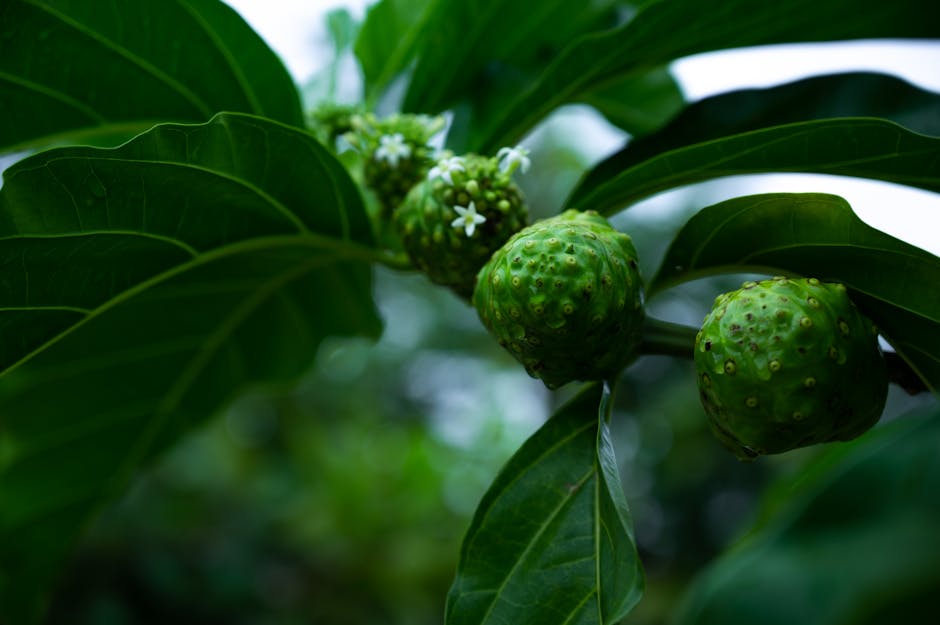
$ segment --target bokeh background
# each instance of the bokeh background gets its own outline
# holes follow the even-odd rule
[[[64,625],[174,624],[279,625],[318,623],[353,625],[432,625],[442,623],[444,600],[455,569],[461,539],[479,499],[503,462],[576,388],[549,393],[495,345],[466,304],[418,275],[378,268],[375,289],[386,330],[380,342],[338,340],[323,344],[313,369],[292,392],[278,395],[259,393],[243,397],[169,453],[91,526],[54,595],[49,622]],[[712,439],[699,406],[690,363],[665,357],[642,357],[625,375],[617,396],[613,422],[618,458],[648,579],[647,595],[627,622],[641,624],[666,623],[690,578],[752,525],[766,485],[799,472],[820,451],[807,450],[742,465]],[[938,253],[940,249],[940,212],[936,195],[878,183],[813,176],[763,176],[697,185],[656,196],[613,220],[636,240],[646,275],[651,275],[677,227],[695,210],[735,195],[772,190],[826,191],[843,194],[872,225]],[[861,69],[894,72],[922,87],[940,92],[940,44],[874,43],[824,46],[785,46],[684,59],[673,67],[690,101],[738,87],[771,85],[826,71]],[[231,2],[283,58],[311,107],[324,100],[355,102],[360,84],[349,46],[366,3],[347,3],[239,0]],[[628,138],[585,108],[569,107],[556,113],[524,142],[532,151],[533,167],[520,181],[536,217],[554,214],[581,174]],[[736,287],[745,276],[729,276],[686,284],[649,302],[655,317],[698,325],[716,293]],[[929,400],[892,389],[885,421]]]

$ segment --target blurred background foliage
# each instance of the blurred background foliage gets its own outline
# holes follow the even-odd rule
[[[578,390],[573,386],[550,395],[491,340],[468,305],[419,275],[377,268],[375,290],[386,328],[381,341],[333,340],[324,344],[309,375],[290,393],[258,392],[239,400],[222,415],[172,451],[91,527],[54,596],[50,624],[107,625],[164,623],[280,625],[319,623],[429,625],[442,623],[444,599],[454,573],[462,536],[480,498],[499,468],[554,409]],[[766,485],[793,475],[826,449],[807,449],[743,465],[714,441],[699,406],[691,361],[646,355],[626,371],[617,394],[613,426],[624,487],[635,521],[638,544],[648,578],[646,595],[627,622],[642,625],[668,622],[688,584],[701,569],[749,529]],[[555,120],[532,138],[539,165],[520,181],[538,217],[554,213],[587,164]],[[635,238],[648,277],[685,215],[712,201],[708,186],[653,199],[614,219],[616,224]],[[697,326],[717,292],[737,287],[745,276],[721,276],[671,289],[648,303],[652,315]],[[893,388],[885,420],[932,399],[907,396]]]
[[[350,625],[432,625],[442,623],[444,600],[455,571],[461,540],[479,499],[502,464],[576,388],[549,394],[490,339],[469,306],[418,275],[377,268],[375,292],[386,326],[381,341],[335,340],[324,344],[309,375],[290,393],[258,392],[241,399],[163,458],[90,528],[54,595],[48,622],[65,625],[195,624],[264,625],[339,623]],[[697,398],[691,361],[646,355],[625,372],[616,396],[613,434],[647,580],[646,594],[626,623],[648,625],[670,622],[692,580],[730,545],[746,552],[750,528],[766,526],[769,512],[785,508],[805,469],[834,454],[827,446],[741,464],[712,438]],[[557,212],[593,157],[572,141],[570,106],[553,115],[526,142],[533,155],[533,169],[519,181],[537,219]],[[613,218],[614,225],[634,236],[646,278],[651,276],[677,228],[695,211],[728,196],[724,182],[660,194]],[[652,316],[697,326],[717,293],[737,287],[745,276],[721,276],[671,289],[648,303]],[[894,493],[905,504],[883,510],[846,546],[877,571],[885,533],[905,531],[898,519],[926,493],[914,490]],[[341,10],[327,17],[337,60],[303,89],[308,103],[339,91],[357,25]],[[832,493],[822,488],[804,495],[804,507],[819,512],[807,522],[832,525],[846,513],[842,506],[812,506]],[[699,582],[684,618],[694,623],[692,606],[706,616],[709,597],[738,592],[733,585]],[[933,399],[907,396],[893,387],[883,424]],[[841,557],[826,533],[819,541],[801,544],[806,561]],[[928,597],[922,586],[936,567],[925,566],[929,573],[911,581],[911,596]],[[923,544],[908,546],[937,552],[940,537],[922,531]],[[850,474],[851,488],[863,497],[866,473]],[[879,472],[879,455],[868,451],[868,470]],[[875,613],[838,622],[865,623]],[[765,596],[777,577],[763,576]],[[904,456],[904,447],[894,447],[893,460]],[[908,436],[897,445],[916,443]]]

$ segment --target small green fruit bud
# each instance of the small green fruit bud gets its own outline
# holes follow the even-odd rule
[[[520,190],[507,174],[500,172],[496,159],[473,155],[441,159],[429,170],[427,177],[415,186],[393,215],[393,221],[404,248],[413,264],[426,273],[433,282],[450,287],[468,300],[473,292],[477,273],[493,252],[527,224],[528,209]]]

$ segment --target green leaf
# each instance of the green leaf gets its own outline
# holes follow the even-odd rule
[[[769,502],[773,516],[699,576],[683,600],[675,621],[678,625],[742,624],[779,625],[795,623],[856,625],[895,622],[931,622],[936,612],[936,590],[940,585],[940,505],[935,494],[940,486],[940,464],[936,450],[940,444],[940,413],[934,405],[879,428],[848,444],[836,444],[792,480],[777,485]]]
[[[220,114],[204,125],[162,125],[116,149],[66,148],[43,152],[8,169],[0,199],[0,502],[0,622],[35,623],[42,609],[43,593],[78,534],[99,509],[118,494],[148,460],[214,413],[247,385],[288,383],[309,368],[321,340],[328,335],[378,335],[380,326],[371,297],[371,233],[359,193],[341,165],[307,133],[268,120],[240,114]]]
[[[730,48],[780,43],[868,38],[937,37],[940,33],[940,8],[931,0],[910,0],[888,3],[878,0],[851,0],[767,2],[763,0],[727,0],[718,4],[695,0],[663,0],[649,5],[623,26],[609,31],[587,35],[571,44],[541,73],[537,81],[522,92],[495,117],[478,121],[480,127],[472,149],[486,153],[501,145],[515,143],[545,116],[560,105],[576,101],[585,93],[645,68],[652,68],[691,54]]]
[[[860,220],[843,198],[821,194],[767,194],[735,198],[703,209],[684,225],[667,251],[660,270],[647,289],[651,296],[675,284],[700,277],[723,272],[795,273],[828,281],[839,281],[849,287],[853,300],[878,326],[881,332],[933,391],[940,389],[940,290],[934,287],[940,283],[940,258],[872,228]]]
[[[426,25],[437,9],[439,3],[435,0],[380,0],[369,8],[355,44],[354,50],[363,72],[367,101],[374,101],[396,76],[404,72],[413,61],[416,53],[431,31]]]
[[[304,123],[298,93],[281,61],[235,11],[218,0],[120,0],[103,7],[97,3],[56,0],[7,0],[0,10],[0,153],[66,141],[86,142],[123,140],[164,121],[203,122],[221,110],[255,113],[295,126]]]
[[[648,72],[628,76],[617,82],[589,92],[580,99],[597,109],[608,121],[636,137],[646,135],[660,128],[680,111],[685,104],[683,93],[668,68],[662,67]]]
[[[475,625],[507,623],[518,625],[549,623],[612,624],[622,619],[638,601],[643,589],[643,573],[637,554],[607,423],[610,406],[610,389],[592,384],[559,411],[517,451],[483,497],[463,543],[456,579],[447,598],[446,619],[447,625]]]
[[[360,25],[346,8],[339,8],[328,11],[324,19],[332,48],[332,54],[322,54],[323,68],[302,87],[302,96],[304,104],[318,111],[324,103],[334,103],[343,98],[340,94],[346,76],[348,80],[359,80],[358,76],[354,79],[348,79],[349,74],[344,70],[344,63],[354,44]]]
[[[517,76],[522,70],[542,66],[563,45],[586,30],[606,24],[614,18],[606,19],[614,3],[609,0],[594,2],[587,0],[546,0],[536,3],[527,3],[510,0],[453,0],[437,3],[438,9],[416,54],[417,62],[403,105],[404,110],[420,112],[438,112],[453,104],[462,96],[485,98],[489,87],[481,82],[487,73],[504,71]]]
[[[877,74],[851,73],[810,78],[768,89],[750,89],[718,95],[691,105],[659,132],[632,141],[622,150],[602,161],[582,179],[567,201],[568,206],[580,206],[597,188],[609,183],[625,170],[666,152],[699,143],[778,125],[834,117],[867,116],[883,118],[923,134],[940,135],[940,95],[919,89],[900,79]],[[591,201],[603,203],[603,199],[599,198]]]
[[[912,186],[940,192],[940,139],[917,134],[886,120],[863,118],[844,118],[782,125],[705,142],[669,151],[614,173],[609,170],[605,181],[593,180],[594,187],[582,186],[566,204],[584,210],[590,209],[609,215],[645,197],[674,187],[726,176],[757,173],[790,172],[817,173],[868,178]]]

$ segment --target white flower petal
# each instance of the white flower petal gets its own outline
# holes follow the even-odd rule
[[[467,237],[471,237],[475,231],[477,225],[481,224],[486,222],[486,217],[477,213],[475,205],[472,200],[467,207],[457,206],[452,207],[459,216],[451,222],[451,226],[455,228],[464,228]]]
[[[411,148],[405,142],[403,135],[400,133],[395,133],[391,135],[384,135],[380,137],[380,146],[375,150],[374,157],[377,160],[384,160],[396,168],[400,159],[410,157],[411,153]]]
[[[499,168],[501,172],[510,174],[518,168],[524,173],[528,170],[530,163],[528,156],[529,150],[521,146],[517,146],[513,148],[505,147],[500,149],[497,153],[497,157],[499,164]]]
[[[449,186],[454,186],[454,181],[452,177],[452,172],[457,171],[465,171],[461,157],[450,157],[441,159],[430,171],[428,175],[429,179],[442,178]]]

